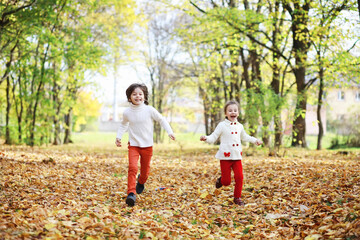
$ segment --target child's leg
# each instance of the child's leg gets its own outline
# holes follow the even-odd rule
[[[243,173],[242,162],[241,160],[232,161],[234,162],[234,163],[232,167],[234,172],[235,184],[234,194],[234,198],[240,198],[241,196],[243,184]]]
[[[139,147],[129,146],[128,149],[128,158],[129,162],[128,175],[128,187],[127,194],[132,193],[136,193],[135,187],[136,185],[136,176],[138,169],[138,162],[140,154],[139,151],[140,148]]]
[[[221,184],[225,186],[227,186],[231,184],[231,172],[232,160],[220,160],[221,174]]]
[[[153,148],[152,147],[149,147],[145,148],[141,148],[140,153],[140,176],[138,180],[139,183],[141,184],[145,184],[149,175],[150,171],[150,164],[153,152]]]

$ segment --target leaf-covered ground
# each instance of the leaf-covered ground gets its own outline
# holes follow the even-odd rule
[[[131,208],[125,204],[127,176],[127,162],[125,149],[104,153],[62,150],[58,148],[33,148],[0,146],[0,239],[157,239],[360,239],[360,151],[350,152],[286,150],[283,157],[269,157],[263,152],[255,152],[243,160],[244,172],[243,200],[247,203],[244,207],[233,205],[233,185],[216,190],[214,184],[220,173],[218,161],[214,157],[216,149],[185,151],[165,151],[155,150],[151,168],[151,173],[144,193],[138,196],[135,207]],[[164,190],[157,189],[165,186]]]

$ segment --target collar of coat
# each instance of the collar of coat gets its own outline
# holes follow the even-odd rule
[[[223,121],[227,124],[225,125],[239,125],[240,123],[238,121],[232,122],[230,120],[226,119]]]

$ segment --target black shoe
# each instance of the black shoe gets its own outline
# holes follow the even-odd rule
[[[126,199],[126,203],[130,206],[131,206],[131,207],[135,205],[136,199],[136,195],[134,193],[130,193],[127,197]]]
[[[223,186],[221,182],[221,177],[219,177],[216,182],[216,186],[215,184],[216,188],[219,188]]]
[[[137,179],[136,192],[137,194],[141,194],[143,192],[144,188],[144,184],[140,184],[138,181],[138,180],[140,176],[140,174],[139,174]]]

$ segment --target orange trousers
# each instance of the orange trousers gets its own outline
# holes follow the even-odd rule
[[[150,163],[152,156],[153,152],[153,148],[151,147],[142,148],[128,145],[128,158],[129,162],[128,175],[128,187],[127,194],[132,193],[136,194],[136,186],[138,167],[138,162],[140,156],[140,176],[138,180],[139,184],[145,184],[149,175],[150,171]]]

